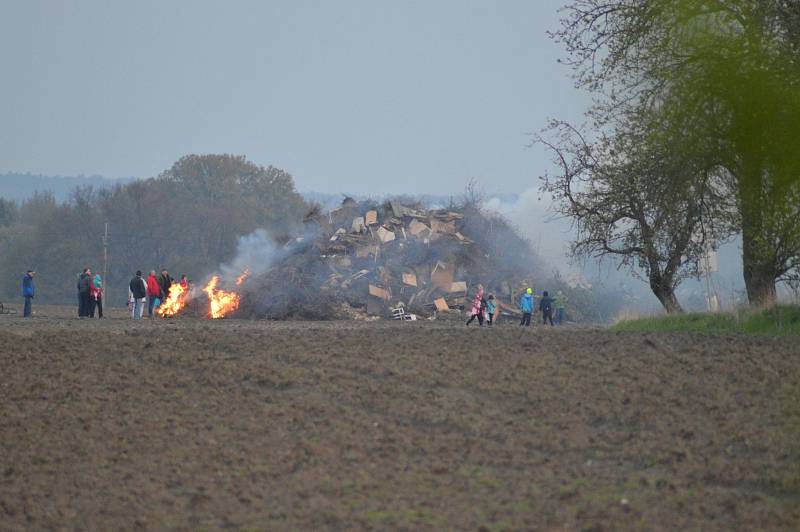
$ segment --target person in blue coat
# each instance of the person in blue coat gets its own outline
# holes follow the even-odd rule
[[[35,271],[30,270],[23,276],[22,283],[22,293],[24,300],[24,309],[23,316],[27,318],[31,316],[32,304],[32,300],[35,294],[35,288],[33,280]]]
[[[528,288],[521,298],[519,305],[523,313],[522,319],[519,326],[531,326],[531,318],[533,310],[533,288]]]
[[[493,294],[489,294],[487,301],[486,310],[488,317],[488,326],[492,326],[494,322],[494,318],[497,308],[495,298]]]

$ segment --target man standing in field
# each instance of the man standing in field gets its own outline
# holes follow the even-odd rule
[[[539,307],[542,314],[543,325],[546,325],[549,320],[551,326],[554,326],[553,319],[553,298],[549,296],[548,292],[544,291],[541,299]]]
[[[32,300],[35,294],[35,289],[33,279],[35,271],[30,270],[23,276],[22,283],[22,293],[24,300],[24,308],[23,317],[27,318],[31,316],[32,308]]]
[[[142,277],[142,272],[137,270],[135,277],[131,279],[129,287],[134,300],[133,319],[137,320],[141,319],[145,301],[146,301],[147,288],[145,280]]]
[[[91,269],[85,268],[79,278],[77,283],[79,302],[79,318],[89,317],[90,301]]]
[[[168,297],[170,288],[173,283],[173,280],[166,269],[163,269],[159,278],[158,283],[161,290],[160,298],[163,301]]]

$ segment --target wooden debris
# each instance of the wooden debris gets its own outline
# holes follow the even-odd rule
[[[389,301],[391,299],[391,295],[389,291],[385,289],[379,287],[369,283],[369,294],[385,301]]]

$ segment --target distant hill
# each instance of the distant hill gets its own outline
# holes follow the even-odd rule
[[[126,178],[113,179],[100,176],[48,176],[18,173],[0,174],[0,197],[16,201],[22,201],[30,197],[37,191],[43,192],[48,191],[52,193],[58,201],[63,201],[68,199],[71,192],[75,187],[91,185],[98,188],[103,188],[136,180],[132,177]]]

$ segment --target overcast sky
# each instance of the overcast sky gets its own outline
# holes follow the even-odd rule
[[[468,180],[475,177],[487,192],[520,192],[534,186],[548,159],[540,149],[527,149],[528,133],[542,127],[548,117],[579,119],[587,98],[573,89],[568,70],[556,62],[562,52],[544,33],[557,25],[562,0],[287,1],[113,0],[3,0],[0,8],[0,170],[66,175],[91,174],[145,177],[156,175],[185,153],[242,153],[258,164],[279,166],[293,174],[301,191],[364,193],[460,193]]]

